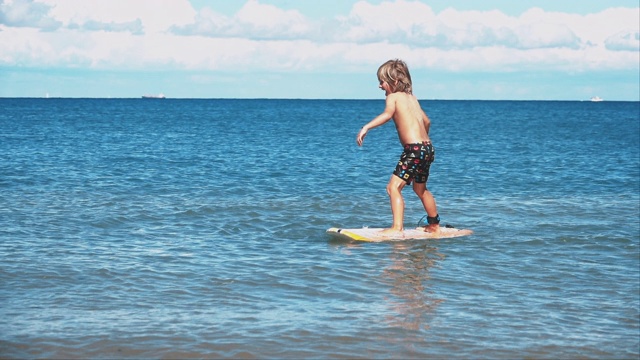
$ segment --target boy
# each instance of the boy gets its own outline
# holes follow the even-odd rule
[[[385,110],[379,115],[362,127],[357,136],[357,144],[361,146],[368,131],[384,124],[393,119],[395,123],[399,138],[404,150],[386,188],[388,194],[390,198],[393,221],[393,226],[382,231],[384,235],[402,237],[404,216],[404,201],[401,192],[406,185],[413,183],[413,189],[420,199],[427,214],[428,225],[423,230],[430,232],[438,232],[440,221],[437,210],[435,200],[426,186],[431,164],[434,160],[435,150],[428,135],[430,126],[430,121],[412,92],[412,84],[410,74],[406,63],[397,59],[388,61],[379,67],[377,75],[381,89],[385,91],[386,99]]]

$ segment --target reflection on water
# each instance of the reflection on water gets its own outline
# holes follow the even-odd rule
[[[413,330],[428,329],[428,323],[427,318],[433,313],[435,309],[443,300],[436,298],[429,288],[430,271],[439,261],[445,259],[444,255],[438,252],[436,248],[427,243],[398,243],[393,245],[393,250],[391,254],[392,260],[391,265],[383,270],[382,281],[388,283],[391,288],[391,294],[388,298],[390,309],[394,313],[387,316],[387,320],[391,325]]]

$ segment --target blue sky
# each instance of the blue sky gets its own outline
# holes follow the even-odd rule
[[[416,95],[423,99],[560,100],[585,100],[597,95],[607,100],[640,100],[640,12],[638,0],[482,0],[417,1],[401,0],[0,0],[0,97],[138,97],[142,95],[163,93],[169,98],[308,98],[375,99],[385,96],[377,87],[376,70],[381,63],[392,58],[403,58],[410,66]]]

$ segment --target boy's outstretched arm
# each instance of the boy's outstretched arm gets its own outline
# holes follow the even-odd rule
[[[358,146],[362,146],[362,144],[366,135],[369,130],[382,125],[389,121],[393,116],[395,112],[395,101],[393,101],[392,96],[387,96],[385,110],[379,115],[362,127],[357,136],[356,143],[357,141]]]

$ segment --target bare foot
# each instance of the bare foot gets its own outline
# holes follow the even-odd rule
[[[404,238],[404,232],[401,230],[397,230],[392,228],[388,228],[380,231],[380,234],[383,236],[391,238]]]
[[[439,232],[439,228],[440,228],[439,224],[429,224],[431,225],[424,226],[423,229],[424,232],[435,233]]]

